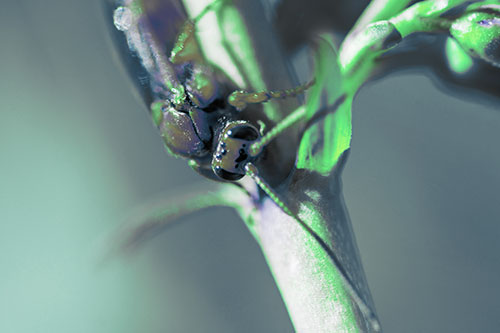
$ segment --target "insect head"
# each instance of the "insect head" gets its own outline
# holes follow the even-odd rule
[[[212,160],[212,168],[215,174],[222,179],[234,181],[241,179],[246,174],[245,167],[249,162],[253,162],[256,157],[250,155],[249,150],[250,146],[260,138],[259,131],[252,125],[245,121],[234,121],[227,124],[221,133],[217,147]]]

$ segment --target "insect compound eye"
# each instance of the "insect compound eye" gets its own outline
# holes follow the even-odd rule
[[[245,174],[239,174],[230,172],[225,170],[220,167],[216,167],[215,169],[214,167],[214,173],[220,178],[224,180],[231,181],[236,181],[244,177]]]
[[[243,124],[229,129],[226,133],[230,138],[239,139],[247,141],[252,142],[258,139],[260,135],[256,128],[248,124]]]
[[[217,176],[225,180],[234,181],[240,179],[246,174],[245,169],[245,165],[255,159],[248,152],[250,147],[260,136],[258,131],[254,126],[247,122],[243,121],[229,122],[220,134],[217,146],[212,158],[212,169]]]
[[[192,120],[188,113],[180,112],[172,107],[168,107],[163,114],[163,119],[159,126],[160,132],[168,149],[174,154],[186,157],[192,157],[201,156],[207,153],[205,145],[198,135]]]

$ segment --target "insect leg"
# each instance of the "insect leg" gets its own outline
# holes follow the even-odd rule
[[[258,168],[250,162],[245,166],[246,174],[252,178],[256,183],[270,198],[274,203],[288,215],[295,219],[304,230],[314,238],[314,239],[326,253],[338,272],[340,276],[346,291],[357,305],[369,323],[372,327],[374,331],[380,331],[380,324],[375,314],[362,298],[359,294],[340,261],[334,252],[326,242],[306,223],[290,210],[283,200],[279,196],[258,174]]]
[[[309,88],[315,83],[315,78],[309,82],[305,84],[289,89],[277,91],[248,92],[244,91],[236,91],[229,95],[228,99],[228,103],[234,107],[238,110],[242,110],[249,104],[254,104],[263,103],[268,101],[272,99],[281,98],[285,98],[295,96],[302,93]]]

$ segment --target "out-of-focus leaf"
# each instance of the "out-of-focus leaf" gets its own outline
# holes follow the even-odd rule
[[[493,9],[489,7],[485,8],[479,7],[477,11],[473,11],[466,14],[460,18],[454,21],[450,29],[450,33],[461,46],[464,50],[468,51],[471,56],[478,57],[490,63],[495,66],[500,67],[500,12],[499,7]]]
[[[299,146],[296,164],[297,168],[315,171],[322,175],[328,175],[335,166],[343,152],[350,148],[351,132],[351,98],[343,94],[341,74],[334,45],[330,35],[322,35],[317,41],[317,45],[315,57],[315,75],[316,83],[311,90],[306,103],[307,125]]]
[[[471,69],[473,65],[473,61],[463,48],[452,38],[448,38],[446,42],[446,54],[449,66],[454,72],[459,74],[464,73]]]

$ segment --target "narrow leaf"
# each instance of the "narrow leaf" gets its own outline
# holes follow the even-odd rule
[[[318,39],[315,60],[315,72],[316,84],[311,90],[306,103],[308,123],[300,143],[296,164],[297,168],[315,171],[322,175],[328,175],[335,166],[343,152],[350,147],[351,133],[351,97],[343,94],[341,74],[334,45],[330,35],[323,35]]]

